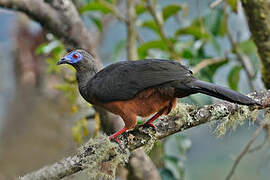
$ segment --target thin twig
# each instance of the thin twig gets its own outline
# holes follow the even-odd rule
[[[126,23],[128,22],[126,18],[119,12],[115,6],[108,2],[104,0],[101,0],[102,4],[104,5],[111,10],[113,15],[119,20],[125,23]]]
[[[170,40],[169,40],[164,31],[162,22],[159,20],[161,19],[159,19],[154,6],[152,2],[152,0],[147,0],[147,7],[154,20],[154,21],[156,24],[159,30],[160,34],[160,35],[162,39],[166,44],[168,48],[169,52],[172,57],[173,58],[177,60],[180,60],[180,58],[177,54],[177,53],[174,48],[174,46]]]
[[[135,60],[138,58],[137,53],[136,42],[137,38],[136,25],[136,20],[135,3],[137,1],[133,0],[128,0],[127,3],[127,20],[126,24],[127,28],[127,54],[128,60]]]
[[[248,153],[252,153],[259,150],[264,147],[264,146],[268,141],[267,136],[265,136],[263,142],[255,147],[249,150]]]
[[[242,151],[237,157],[229,173],[226,178],[226,180],[230,180],[232,177],[237,167],[237,166],[243,157],[248,153],[251,146],[254,142],[258,136],[264,128],[266,124],[264,123],[263,122],[260,126],[255,132],[252,136],[248,143],[244,148]]]
[[[193,66],[192,70],[195,75],[197,73],[202,69],[210,65],[218,63],[224,61],[228,60],[227,59],[222,57],[216,57],[218,58],[213,58],[205,59],[203,60],[194,67]]]
[[[216,0],[210,4],[210,8],[215,8],[224,1],[222,0]]]

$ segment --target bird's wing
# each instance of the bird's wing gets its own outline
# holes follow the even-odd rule
[[[130,61],[125,61],[116,63],[109,66],[105,68],[96,74],[91,80],[88,85],[88,90],[94,98],[100,101],[104,102],[108,102],[120,100],[127,100],[132,98],[139,92],[145,89],[153,87],[157,87],[161,86],[168,85],[176,81],[184,84],[189,82],[194,78],[191,71],[184,66],[177,62],[168,60],[164,60],[152,59],[153,60]]]

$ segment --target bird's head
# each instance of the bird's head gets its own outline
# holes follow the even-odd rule
[[[95,70],[96,62],[94,58],[91,54],[84,50],[80,49],[76,50],[75,50],[68,53],[61,59],[57,62],[57,65],[66,64],[72,65],[77,71],[83,71],[87,70],[87,71],[91,70]]]

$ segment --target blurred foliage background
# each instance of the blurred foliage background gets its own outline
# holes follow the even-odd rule
[[[75,151],[77,147],[89,138],[95,138],[100,132],[100,119],[91,106],[82,100],[78,93],[73,69],[67,66],[59,68],[56,63],[66,52],[64,45],[55,37],[42,29],[40,25],[30,20],[24,15],[0,9],[1,26],[0,31],[0,113],[0,179],[11,178],[41,167],[46,164],[51,163]],[[244,13],[240,3],[235,0],[227,0],[214,8],[209,7],[212,1],[188,0],[155,0],[149,1],[139,0],[134,4],[133,23],[131,27],[126,21],[127,1],[119,0],[73,0],[93,38],[98,34],[97,47],[100,58],[105,65],[121,60],[135,60],[149,58],[174,59],[190,67],[197,78],[229,87],[242,93],[246,93],[263,88],[260,72],[260,64],[254,43],[251,38]],[[224,179],[232,165],[234,158],[246,143],[254,131],[254,127],[251,122],[247,122],[235,131],[230,131],[224,136],[217,138],[214,132],[215,124],[209,124],[194,128],[183,133],[174,135],[158,143],[149,155],[159,170],[162,179]],[[234,179],[268,179],[270,175],[268,170],[270,166],[270,155],[266,147],[248,156],[241,162]],[[202,95],[193,95],[180,101],[200,106],[213,103],[218,100]],[[255,142],[259,145],[263,139],[263,135]]]

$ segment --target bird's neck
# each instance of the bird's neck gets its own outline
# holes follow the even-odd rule
[[[81,90],[87,87],[88,82],[89,82],[96,73],[98,71],[94,70],[85,70],[83,71],[78,71],[76,72],[76,76],[79,88],[79,90]]]

